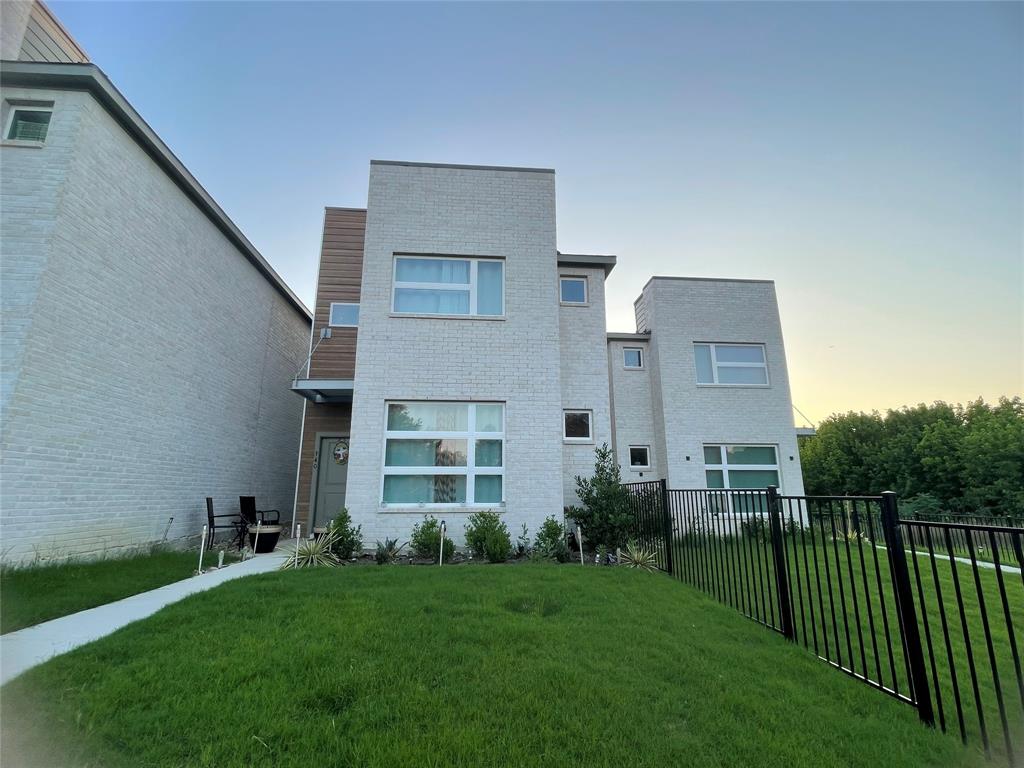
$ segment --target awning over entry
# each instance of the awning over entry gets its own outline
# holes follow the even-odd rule
[[[320,404],[351,403],[353,394],[353,380],[303,379],[297,379],[292,382],[291,389],[311,402]]]

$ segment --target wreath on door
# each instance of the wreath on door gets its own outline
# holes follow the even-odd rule
[[[347,441],[338,441],[335,445],[332,452],[333,458],[336,464],[341,465],[347,464],[349,457],[349,445]]]

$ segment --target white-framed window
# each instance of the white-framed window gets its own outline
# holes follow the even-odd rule
[[[593,441],[592,432],[592,410],[565,410],[563,414],[563,440],[571,442],[589,442]]]
[[[403,255],[396,255],[394,262],[392,302],[392,312],[400,314],[499,317],[504,315],[504,260],[497,259]]]
[[[3,134],[4,139],[15,141],[28,141],[41,143],[45,141],[52,114],[52,108],[48,107],[10,105],[10,113]]]
[[[563,304],[578,305],[586,305],[589,299],[588,282],[586,276],[560,276],[559,281],[560,301]]]
[[[625,369],[632,370],[638,370],[643,369],[643,349],[640,347],[623,347],[623,365]]]
[[[650,450],[649,446],[643,445],[630,445],[628,448],[630,469],[639,470],[650,469]]]
[[[735,386],[768,386],[769,382],[764,344],[712,343],[695,343],[694,348],[697,384],[706,385]]]
[[[717,445],[703,446],[704,461],[707,487],[711,489],[763,489],[770,485],[780,486],[776,446],[770,445]]]
[[[386,423],[381,500],[383,505],[437,507],[500,504],[504,502],[504,402],[392,401],[386,403]]]
[[[359,303],[333,302],[330,304],[329,321],[329,325],[333,327],[357,327],[359,315]]]

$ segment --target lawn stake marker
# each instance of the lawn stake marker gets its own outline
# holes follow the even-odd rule
[[[203,559],[208,528],[206,524],[204,524],[202,532],[201,544],[198,567],[196,575],[201,575],[203,571]]]
[[[440,524],[441,530],[440,543],[439,566],[443,565],[443,556],[444,544],[446,533],[446,523],[443,519]]]
[[[298,568],[299,562],[299,538],[301,535],[301,524],[296,524],[295,549],[295,567]]]
[[[581,566],[585,565],[584,561],[583,546],[583,541],[581,529],[580,525],[577,522],[577,537],[579,545],[580,551],[580,558]]]

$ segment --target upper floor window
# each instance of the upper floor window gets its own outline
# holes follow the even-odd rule
[[[40,142],[45,141],[52,113],[52,109],[40,107],[12,106],[4,136],[8,140]]]
[[[695,343],[694,347],[697,379],[697,384],[718,385],[765,386],[769,384],[764,344]]]
[[[623,350],[623,364],[625,369],[643,369],[643,352],[642,348],[636,347],[625,347]]]
[[[584,305],[588,303],[588,286],[586,277],[560,277],[560,302],[564,304],[575,304]]]
[[[502,316],[504,312],[504,261],[496,259],[483,259],[407,256],[395,257],[392,308],[394,313],[478,316]]]
[[[563,439],[567,441],[580,442],[588,442],[592,441],[592,412],[589,410],[564,410],[563,435]]]
[[[330,304],[329,325],[333,327],[358,327],[359,303],[344,303],[336,302]]]

